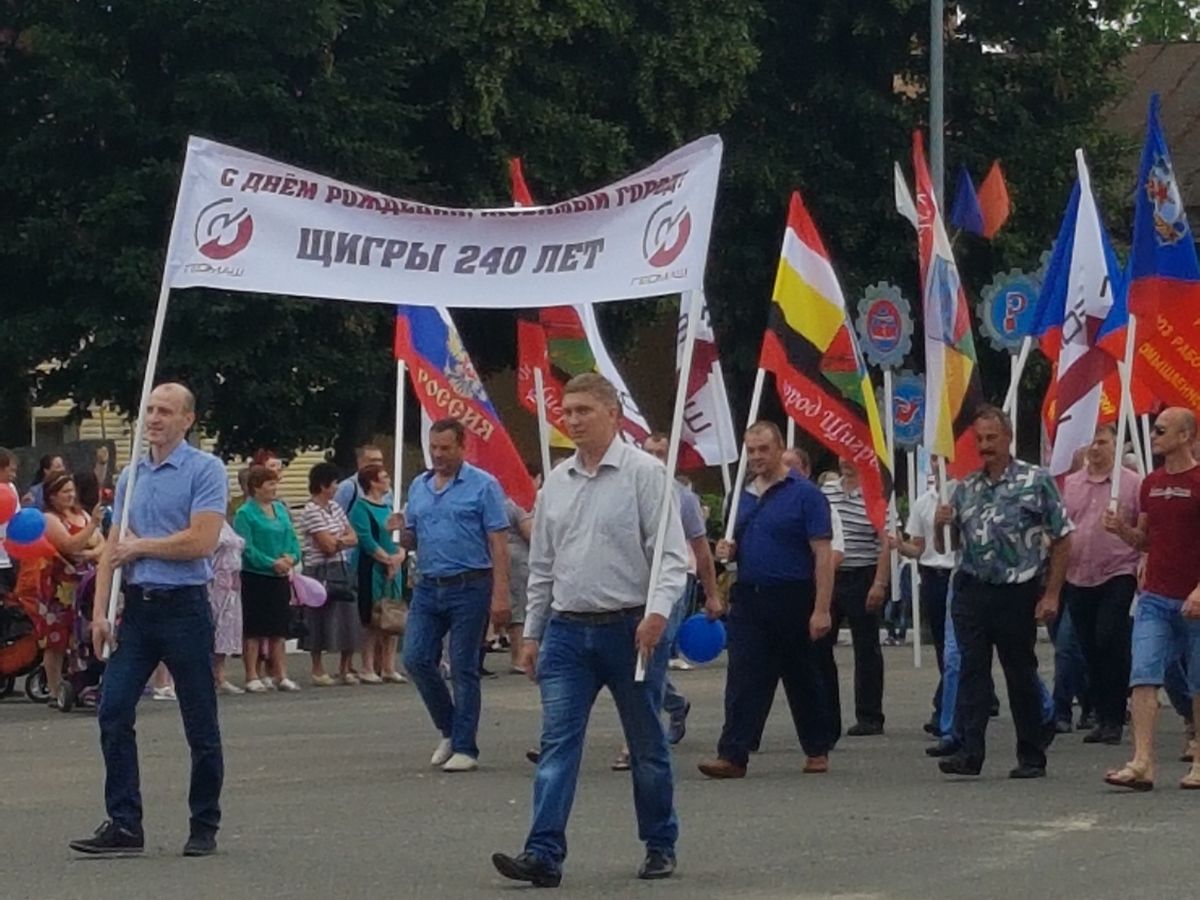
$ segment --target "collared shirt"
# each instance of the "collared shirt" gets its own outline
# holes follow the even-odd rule
[[[924,549],[918,561],[921,566],[950,570],[956,567],[956,554],[949,549],[944,553],[938,553],[936,546],[936,531],[935,522],[936,510],[939,503],[939,493],[935,490],[928,490],[916,500],[910,513],[906,530],[911,538],[922,538],[924,542]]]
[[[550,611],[603,612],[647,605],[647,614],[657,613],[667,618],[687,586],[687,554],[676,493],[672,490],[661,568],[655,585],[648,583],[667,475],[662,462],[616,437],[607,449],[595,473],[587,473],[576,454],[552,469],[536,505],[531,546],[525,638],[541,640]]]
[[[1013,458],[998,481],[993,482],[984,469],[967,476],[953,492],[951,504],[961,537],[962,570],[983,582],[993,584],[1015,584],[1027,582],[1037,576],[1045,561],[1047,542],[1067,536],[1073,529],[1055,482],[1046,469]]]
[[[363,496],[356,474],[344,479],[339,483],[334,495],[334,500],[348,516],[354,503]],[[389,508],[393,505],[393,493],[389,490],[382,499],[382,503]]]
[[[187,530],[194,514],[211,512],[225,515],[228,499],[228,483],[225,468],[215,456],[192,447],[184,441],[180,443],[165,460],[155,465],[148,455],[137,460],[137,476],[129,510],[129,529],[140,538],[164,538]],[[205,585],[212,579],[211,558],[176,560],[141,558],[125,565],[123,574],[126,583],[149,589]],[[127,467],[119,478],[114,499],[114,521],[120,521],[131,467]]]
[[[1094,587],[1120,575],[1136,575],[1141,553],[1104,529],[1102,519],[1110,501],[1112,480],[1111,473],[1098,477],[1091,476],[1085,469],[1066,476],[1063,489],[1064,504],[1075,529],[1071,544],[1066,579],[1068,583],[1081,587]],[[1139,496],[1142,479],[1135,471],[1125,470],[1122,474],[1118,502],[1121,515],[1132,526],[1136,525],[1140,510]]]
[[[822,489],[831,507],[837,510],[842,521],[845,546],[842,569],[861,568],[877,565],[881,547],[878,531],[868,516],[862,488],[847,492],[839,478]]]
[[[759,497],[754,482],[748,485],[741,499],[734,531],[739,581],[746,584],[766,586],[798,581],[808,581],[814,578],[815,562],[809,542],[814,539],[832,539],[830,505],[819,489],[807,479],[789,470],[785,477],[771,486]]]
[[[417,541],[417,568],[422,577],[444,577],[472,570],[488,569],[493,565],[488,537],[489,533],[505,531],[509,526],[503,491],[494,476],[464,461],[458,471],[440,490],[436,486],[434,471],[425,472],[415,478],[410,486],[405,514],[405,529],[415,532]]]

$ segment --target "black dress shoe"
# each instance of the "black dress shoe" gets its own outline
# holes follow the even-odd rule
[[[923,731],[927,734],[934,737],[940,737],[941,735],[940,724],[931,720],[927,722],[923,725]]]
[[[540,760],[540,749],[531,749],[526,751],[525,756],[530,763],[537,765]]]
[[[652,849],[647,852],[646,857],[638,871],[638,878],[644,880],[653,880],[669,878],[675,872],[676,862],[675,856],[664,851]]]
[[[934,746],[925,748],[925,754],[930,757],[937,758],[941,758],[953,756],[960,752],[961,748],[958,742],[951,739],[942,739]]]
[[[969,759],[964,755],[960,753],[941,760],[938,765],[941,772],[948,775],[977,776],[981,773],[982,764]]]
[[[846,734],[851,737],[864,736],[875,736],[884,734],[883,724],[879,724],[858,722],[847,730]]]
[[[522,853],[515,857],[500,853],[496,853],[491,856],[493,864],[499,873],[508,879],[530,883],[535,887],[558,887],[561,882],[561,871],[554,866],[541,860],[529,853]]]
[[[1118,727],[1095,726],[1083,739],[1083,743],[1092,744],[1120,745],[1122,739],[1122,729]]]
[[[71,849],[79,853],[92,856],[116,858],[141,854],[144,848],[144,834],[140,829],[134,831],[123,827],[111,821],[105,821],[96,830],[92,837],[71,841],[69,845]]]
[[[216,832],[206,830],[204,831],[192,831],[183,849],[183,856],[188,857],[198,857],[211,856],[217,852]]]
[[[1045,767],[1037,766],[1026,764],[1021,764],[1009,771],[1009,779],[1032,779],[1046,777],[1046,772]]]

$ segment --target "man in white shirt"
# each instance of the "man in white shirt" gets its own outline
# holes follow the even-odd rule
[[[590,710],[600,689],[607,686],[617,706],[630,753],[639,834],[648,851],[637,876],[643,879],[668,878],[674,871],[678,824],[673,801],[673,774],[669,749],[659,715],[669,649],[665,634],[671,612],[687,583],[687,551],[675,492],[663,464],[619,438],[620,402],[612,383],[591,372],[569,380],[561,403],[568,434],[578,451],[549,474],[535,510],[530,556],[523,667],[539,683],[543,712],[543,734],[534,784],[533,821],[523,852],[515,857],[496,852],[491,859],[502,876],[542,887],[558,886],[566,850],[565,830],[574,796]],[[661,568],[652,586],[649,578],[665,491],[669,508]],[[639,655],[645,663],[644,681],[634,679]]]

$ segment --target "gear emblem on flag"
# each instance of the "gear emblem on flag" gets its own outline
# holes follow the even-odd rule
[[[879,282],[867,288],[859,302],[855,326],[863,353],[869,362],[880,368],[894,369],[900,366],[911,350],[914,327],[910,303],[903,295],[899,287],[885,282]]]
[[[1024,338],[1031,333],[1036,320],[1037,300],[1041,290],[1041,279],[1037,273],[1027,273],[1017,269],[1013,269],[1005,273],[998,273],[983,290],[977,311],[982,331],[994,348],[999,351],[1014,354],[1019,352]]]

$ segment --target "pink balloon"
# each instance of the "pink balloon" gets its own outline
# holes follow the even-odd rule
[[[26,561],[51,557],[56,554],[56,550],[46,537],[42,536],[38,540],[27,543],[19,543],[6,538],[4,542],[4,547],[10,558],[22,561]]]
[[[13,516],[19,508],[19,501],[14,490],[5,485],[0,485],[0,525],[6,524]]]

